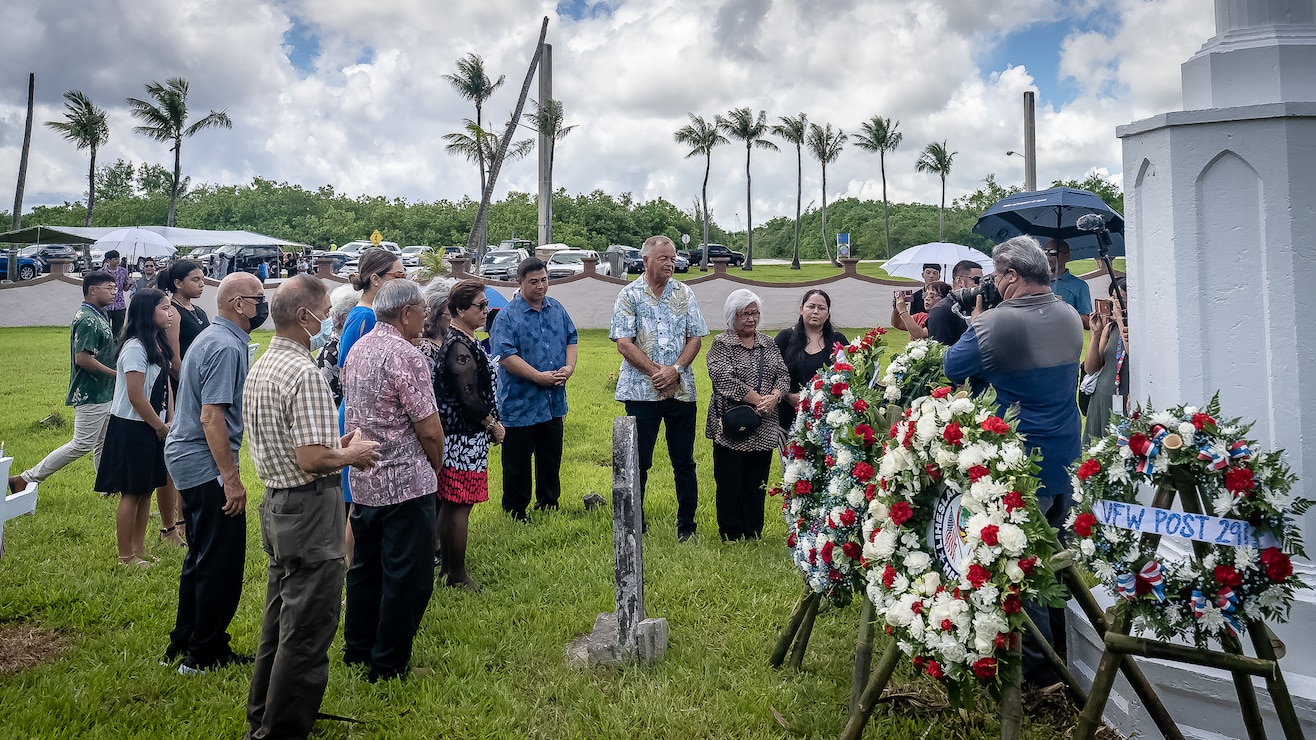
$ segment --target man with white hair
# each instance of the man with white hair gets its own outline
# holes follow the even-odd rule
[[[691,364],[700,352],[703,337],[709,332],[692,289],[674,279],[676,250],[671,238],[659,235],[645,240],[641,252],[644,268],[643,274],[620,291],[615,303],[609,334],[622,357],[615,398],[625,404],[626,414],[636,418],[642,498],[646,485],[660,424],[665,424],[668,449],[673,467],[678,508],[676,522],[678,540],[687,541],[695,536],[698,487],[693,449],[696,427],[696,390]]]
[[[1078,313],[1051,291],[1051,272],[1046,256],[1032,237],[1019,236],[997,245],[993,251],[995,285],[1004,300],[997,306],[978,314],[958,342],[947,350],[944,361],[945,374],[955,384],[970,380],[976,393],[990,386],[995,389],[1001,413],[1017,404],[1019,408],[1018,431],[1026,437],[1029,450],[1041,453],[1038,505],[1052,527],[1063,531],[1071,502],[1072,491],[1068,469],[1080,454],[1081,423],[1076,401],[1076,390],[1083,343],[1083,325]],[[1049,686],[1060,679],[1035,643],[1027,635],[1024,644],[1024,680],[1033,686]],[[1053,642],[1050,616],[1045,605],[1030,602],[1026,608],[1048,642]]]
[[[414,638],[434,587],[436,492],[443,459],[444,433],[435,398],[428,361],[413,344],[422,336],[428,312],[421,289],[414,281],[399,279],[384,283],[372,301],[377,325],[354,344],[343,368],[342,382],[346,400],[345,419],[347,429],[359,429],[361,438],[379,443],[379,466],[367,470],[349,469],[353,506],[350,521],[356,544],[347,577],[344,625],[344,662],[366,669],[369,681],[402,677],[410,663]]]

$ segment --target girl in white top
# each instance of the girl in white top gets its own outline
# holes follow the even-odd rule
[[[141,568],[150,567],[150,561],[146,558],[144,540],[151,507],[150,493],[167,482],[167,474],[163,457],[163,447],[172,413],[172,400],[168,380],[172,354],[167,334],[174,321],[174,311],[169,297],[155,288],[138,291],[129,307],[117,362],[117,377],[106,438],[106,445],[96,480],[96,491],[121,494],[116,520],[116,536],[119,559],[122,565]]]

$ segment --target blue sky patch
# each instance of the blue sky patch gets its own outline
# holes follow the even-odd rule
[[[556,6],[556,11],[559,16],[579,21],[591,18],[605,18],[611,16],[613,9],[609,3],[601,0],[559,0]]]
[[[1083,30],[1071,18],[1062,21],[1035,24],[1002,39],[979,64],[985,73],[1004,71],[1009,65],[1025,67],[1032,76],[1039,91],[1039,104],[1057,107],[1067,105],[1077,99],[1081,89],[1072,78],[1058,79],[1061,45],[1066,36],[1074,32]]]
[[[292,20],[292,27],[284,36],[284,42],[288,49],[288,59],[301,76],[306,76],[314,72],[315,60],[320,52],[320,45],[318,36],[307,26],[294,16]]]

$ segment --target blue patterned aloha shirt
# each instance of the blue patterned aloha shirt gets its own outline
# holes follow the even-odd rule
[[[652,361],[661,366],[673,366],[680,356],[689,337],[705,337],[709,332],[692,289],[680,282],[670,278],[661,296],[654,296],[642,275],[620,291],[615,303],[609,335],[613,341],[622,338],[633,338]],[[650,379],[623,358],[618,377],[615,399],[619,401],[656,401],[663,400],[655,390]],[[693,371],[688,366],[681,374],[680,389],[675,396],[677,401],[696,402],[696,391]]]

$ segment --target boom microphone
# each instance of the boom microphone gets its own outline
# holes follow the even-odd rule
[[[1076,225],[1079,230],[1091,232],[1096,231],[1103,231],[1106,227],[1105,221],[1099,214],[1089,213],[1078,218]]]

